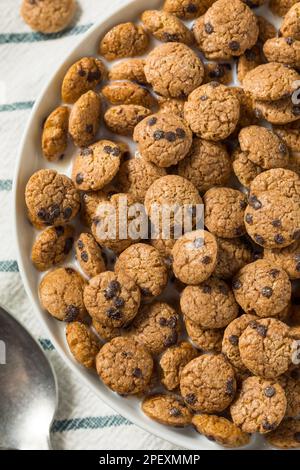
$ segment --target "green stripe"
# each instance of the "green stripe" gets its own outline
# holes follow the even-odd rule
[[[2,260],[4,261],[0,261],[0,272],[17,272],[19,271],[17,261],[13,260]]]
[[[0,44],[21,43],[30,43],[44,41],[59,39],[59,38],[81,34],[87,31],[92,25],[92,23],[88,24],[78,25],[61,32],[49,34],[44,34],[36,32],[22,33],[8,33],[0,34]]]
[[[39,338],[39,342],[42,347],[45,351],[52,351],[54,350],[54,346],[53,345],[49,339],[41,338]]]
[[[67,431],[83,429],[100,429],[110,427],[115,427],[125,425],[131,425],[133,424],[120,415],[109,415],[106,416],[78,418],[59,420],[55,420],[52,425],[51,430],[52,433],[59,433]]]
[[[0,180],[0,191],[11,191],[12,187],[12,180],[8,179],[9,180]]]
[[[21,110],[27,110],[32,108],[34,104],[34,101],[28,101],[26,102],[17,102],[9,104],[0,104],[0,112],[9,112]]]

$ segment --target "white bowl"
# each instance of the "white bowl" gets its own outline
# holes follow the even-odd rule
[[[37,170],[43,168],[54,168],[63,173],[70,174],[70,157],[66,162],[51,164],[45,161],[42,156],[40,143],[42,124],[45,118],[60,102],[60,88],[63,77],[70,65],[83,56],[96,54],[99,40],[107,30],[119,23],[134,20],[145,8],[154,9],[161,6],[161,0],[148,0],[144,3],[139,0],[131,0],[123,8],[103,13],[101,20],[86,33],[78,44],[61,65],[41,94],[33,109],[22,140],[18,157],[14,181],[13,193],[14,197],[14,219],[17,247],[18,264],[25,289],[33,305],[35,314],[39,317],[56,349],[67,364],[77,375],[79,379],[86,383],[94,393],[108,405],[132,422],[151,433],[178,446],[193,450],[206,449],[221,449],[221,448],[198,434],[191,428],[182,429],[168,428],[149,419],[141,412],[139,399],[133,397],[124,399],[111,391],[97,378],[96,374],[90,373],[73,360],[65,340],[64,325],[55,320],[40,307],[38,296],[38,285],[40,276],[32,265],[30,258],[31,249],[36,233],[27,220],[24,193],[26,184],[31,175]],[[265,446],[260,439],[255,439],[248,448],[261,448]]]

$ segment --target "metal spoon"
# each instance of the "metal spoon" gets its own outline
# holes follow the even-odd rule
[[[53,369],[41,348],[21,324],[17,321],[0,306],[0,448],[26,450],[32,449],[45,450],[50,448],[49,430],[57,407],[57,384]]]

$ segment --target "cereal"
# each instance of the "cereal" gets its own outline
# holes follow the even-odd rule
[[[42,138],[42,149],[44,157],[49,161],[54,161],[58,160],[64,156],[64,152],[66,151],[68,142],[69,108],[62,106],[60,106],[53,111],[48,117],[45,122],[43,129]]]
[[[111,104],[116,105],[121,105],[123,104],[128,105],[133,104],[142,106],[149,109],[155,106],[156,102],[155,98],[151,95],[147,89],[133,82],[127,81],[116,81],[107,84],[101,91],[103,95]]]
[[[250,49],[247,49],[244,54],[239,57],[238,62],[237,72],[238,74],[238,80],[242,83],[247,73],[263,63],[263,59],[260,47],[256,45]]]
[[[151,33],[154,37],[160,41],[167,42],[180,42],[188,45],[192,44],[194,39],[191,31],[175,16],[164,11],[154,10],[148,10],[143,12],[141,16],[141,20],[146,30]]]
[[[132,23],[128,22],[117,25],[107,32],[103,39],[101,41],[99,47],[99,53],[105,57],[109,61],[122,58],[143,55],[148,48],[149,43],[149,39],[143,28]]]
[[[282,449],[296,449],[300,447],[300,420],[288,419],[282,422],[278,428],[270,433],[266,437],[268,443],[275,447]]]
[[[200,326],[196,323],[192,321],[186,316],[184,319],[186,329],[189,336],[195,346],[201,351],[212,352],[216,352],[220,353],[221,351],[223,333],[223,329],[205,329]]]
[[[20,12],[23,19],[31,29],[46,34],[55,33],[65,29],[69,26],[73,19],[76,11],[76,4],[75,0],[45,0],[41,1],[31,0],[23,0]]]
[[[270,4],[269,6],[272,12],[277,15],[282,16],[282,17],[286,15],[292,6],[297,3],[298,0],[270,0]]]
[[[132,105],[122,105],[114,106],[108,109],[104,115],[104,120],[107,127],[110,131],[120,135],[129,136],[133,134],[134,130],[138,123],[148,116],[151,115],[151,111],[143,106],[131,104]]]
[[[144,59],[138,59],[132,58],[134,59],[128,59],[117,63],[112,66],[109,72],[109,80],[128,80],[139,83],[144,85],[148,83],[147,82],[144,71],[145,61]]]
[[[69,132],[76,146],[81,147],[86,147],[92,143],[99,129],[100,124],[101,106],[101,99],[99,95],[93,91],[89,91],[82,95],[76,102],[71,110],[69,124]]]
[[[241,447],[249,444],[250,440],[250,435],[240,430],[238,426],[237,426],[226,418],[213,415],[203,414],[201,415],[195,415],[192,419],[192,423],[197,431],[201,434],[205,436],[211,441],[213,441],[222,446],[232,448]]]
[[[67,324],[66,329],[66,336],[67,342],[71,352],[76,360],[78,362],[85,367],[90,369],[95,368],[95,360],[98,353],[100,349],[100,345],[98,340],[88,328],[86,325],[80,322],[72,322]]]
[[[40,271],[46,271],[52,267],[64,261],[72,249],[74,240],[74,228],[69,225],[63,226],[49,227],[38,235],[32,248],[31,259],[35,267]]]
[[[287,247],[280,250],[278,249],[264,249],[264,259],[276,266],[278,266],[285,270],[288,275],[291,279],[300,279],[300,241],[298,240],[293,243]]]
[[[296,40],[300,40],[300,7],[299,3],[295,3],[289,10],[284,17],[283,21],[280,28],[280,32],[282,36],[288,38],[292,38]]]
[[[250,188],[250,193],[256,193],[266,191],[277,191],[286,197],[293,199],[296,201],[300,199],[300,177],[294,172],[288,169],[278,168],[273,169],[269,170],[258,176],[252,181]]]
[[[233,153],[233,160],[232,165],[235,175],[239,181],[242,185],[248,188],[251,184],[251,183],[258,175],[264,171],[262,167],[256,164],[248,158],[248,152],[244,152],[238,147]]]
[[[199,354],[197,352],[189,342],[183,342],[177,345],[172,346],[165,350],[161,357],[159,362],[161,375],[161,381],[167,390],[171,391],[177,389],[179,386],[181,373],[183,368],[193,359]]]
[[[188,425],[191,423],[192,415],[190,411],[183,401],[178,399],[176,396],[160,394],[150,396],[145,398],[142,404],[142,411],[150,418],[160,423],[168,426],[183,427]]]
[[[300,135],[299,131],[300,125],[300,120],[296,121],[287,125],[281,126],[273,126],[273,130],[286,144],[291,152],[300,152]]]
[[[231,82],[233,78],[232,73],[232,65],[229,63],[223,63],[217,62],[219,63],[206,63],[204,67],[205,67],[205,70],[204,83],[208,83],[212,81],[216,81],[220,83],[225,85],[229,85]]]
[[[215,269],[214,274],[218,277],[225,280],[230,279],[241,269],[247,264],[251,262],[253,254],[251,249],[249,245],[243,240],[239,238],[232,238],[234,239],[216,237],[218,247],[217,262]]]
[[[97,243],[92,234],[88,233],[81,233],[76,243],[76,257],[79,263],[81,268],[86,275],[90,277],[93,277],[105,271],[105,261],[100,247]]]
[[[259,29],[259,34],[258,39],[261,43],[265,43],[267,40],[277,36],[277,30],[274,25],[265,18],[265,17],[257,15],[256,17]]]
[[[183,19],[191,19],[196,18],[205,13],[206,11],[211,5],[215,0],[165,0],[164,7],[163,7],[165,11]]]
[[[260,113],[263,118],[272,124],[278,125],[282,125],[291,123],[295,121],[299,120],[300,114],[300,109],[299,105],[294,105],[290,97],[286,98],[283,98],[279,100],[267,102],[268,101],[255,101],[254,104],[256,111]]]
[[[292,38],[288,37],[289,38],[274,38],[270,39],[264,44],[263,51],[266,57],[269,62],[276,62],[288,65],[292,67],[300,67],[300,41],[296,40]]]

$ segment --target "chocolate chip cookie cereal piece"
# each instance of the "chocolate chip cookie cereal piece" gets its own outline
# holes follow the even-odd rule
[[[257,193],[265,191],[277,191],[283,195],[291,199],[298,200],[300,199],[300,177],[294,172],[288,169],[280,168],[274,168],[276,169],[271,169],[256,177],[252,182],[250,188],[251,193]]]
[[[163,302],[154,302],[154,303],[146,305],[142,308],[136,317],[132,325],[131,333],[137,341],[141,343],[153,354],[160,354],[167,348],[177,343],[180,331],[179,316],[177,312],[169,305]]]
[[[145,31],[141,26],[129,22],[120,24],[114,27],[109,31],[106,34],[101,41],[99,47],[99,53],[109,61],[110,61],[127,57],[131,57],[143,55],[147,51],[149,44],[149,39]]]
[[[160,368],[161,377],[161,381],[167,390],[171,391],[177,389],[179,385],[181,372],[185,365],[193,359],[198,355],[197,350],[189,343],[184,341],[177,345],[171,347],[166,350],[162,355],[159,362]]]
[[[204,213],[204,218],[205,224],[209,231],[213,233],[214,235],[225,238],[233,238],[241,236],[246,232],[243,220],[245,208],[247,207],[246,196],[240,191],[229,188],[221,187],[223,188],[212,188],[207,191],[204,196],[204,204],[205,208]]]
[[[226,139],[236,128],[240,115],[240,102],[230,88],[216,82],[212,82],[201,86],[190,94],[184,108],[184,116],[192,131],[199,137],[209,140],[216,141]]]
[[[172,251],[173,259],[173,272],[178,279],[185,284],[196,285],[204,281],[209,278],[215,269],[217,258],[217,243],[214,235],[204,230],[195,230],[184,235],[176,241]]]
[[[220,63],[206,63],[204,67],[205,67],[205,70],[204,83],[208,83],[212,81],[216,81],[225,85],[229,85],[233,79],[232,72],[232,65],[229,63],[222,63],[218,62]]]
[[[247,265],[240,270],[233,282],[233,289],[236,300],[245,312],[255,314],[261,317],[268,317],[275,316],[285,308],[289,304],[291,296],[291,284],[287,274],[283,269],[265,260],[259,260]]]
[[[240,105],[240,116],[236,130],[255,124],[257,124],[260,118],[260,116],[255,113],[254,104],[254,100],[249,92],[245,93],[242,87],[232,87],[231,89],[239,101]]]
[[[270,2],[269,6],[272,12],[276,15],[284,17],[288,12],[293,5],[297,3],[298,0],[270,0]]]
[[[226,359],[221,355],[206,354],[194,359],[187,364],[183,370],[181,375],[180,384],[181,393],[187,405],[195,411],[205,412],[209,413],[220,412],[224,410],[229,406],[233,399],[236,391],[236,383],[233,369]]]
[[[299,230],[300,216],[299,199],[293,199],[281,194],[275,190],[256,193],[251,193],[249,200],[249,204],[246,209],[245,214],[245,224],[248,235],[259,245],[269,249],[278,248],[283,248],[290,245],[299,238],[300,231]]]
[[[282,99],[270,102],[262,101],[255,101],[254,104],[256,112],[260,113],[263,118],[272,124],[278,125],[282,125],[291,123],[291,122],[299,120],[300,116],[300,109],[299,105],[293,104],[291,97],[282,98]]]
[[[76,216],[80,207],[80,197],[71,180],[66,175],[58,174],[55,170],[43,169],[34,173],[30,178],[26,186],[25,193],[25,200],[28,211],[28,215],[30,220],[36,228],[41,229],[49,225],[59,226],[68,222]]]
[[[154,37],[160,41],[167,42],[178,42],[190,45],[194,42],[194,38],[192,32],[175,16],[164,11],[154,10],[145,10],[141,16],[141,20],[146,30],[151,33]]]
[[[94,334],[90,331],[86,325],[80,322],[72,322],[67,324],[66,329],[66,337],[69,348],[76,361],[87,368],[91,369],[95,367],[95,360],[98,353],[100,349],[100,345],[99,341]]]
[[[259,46],[256,45],[250,49],[247,49],[244,54],[239,57],[237,69],[238,79],[241,83],[243,80],[248,72],[252,70],[263,63],[263,58],[261,50]]]
[[[172,254],[172,250],[176,242],[176,239],[172,238],[161,238],[157,237],[159,238],[151,239],[151,245],[158,250],[166,265],[169,269],[172,267],[173,258]]]
[[[183,119],[184,117],[184,105],[185,101],[181,99],[171,98],[166,98],[158,96],[159,112],[164,112],[171,115],[176,115]]]
[[[107,387],[116,392],[123,395],[133,395],[145,391],[150,381],[153,369],[153,360],[149,352],[140,344],[136,342],[133,338],[123,337],[117,337],[104,345],[97,356],[96,361],[96,366],[99,377],[104,382]]]
[[[68,138],[69,108],[63,106],[59,106],[50,114],[46,120],[43,128],[42,139],[42,149],[44,157],[49,161],[55,161],[62,157],[67,148]]]
[[[111,184],[109,184],[101,190],[84,192],[81,199],[81,210],[80,214],[81,218],[81,222],[86,226],[89,227],[92,225],[93,219],[99,203],[103,201],[108,201],[112,195],[117,193],[116,188]]]
[[[150,115],[151,115],[151,111],[143,106],[131,104],[132,105],[122,105],[114,106],[110,108],[105,112],[104,116],[104,120],[107,128],[112,132],[121,135],[128,136],[132,135],[136,126],[145,118]]]
[[[300,420],[296,420],[291,418],[283,421],[280,425],[276,430],[269,433],[266,437],[268,443],[277,448],[284,449],[298,449],[300,446]]]
[[[255,99],[263,101],[271,101],[278,100],[292,94],[295,90],[295,81],[299,80],[299,74],[294,70],[279,63],[272,62],[260,65],[254,69],[247,73],[243,81],[244,90],[251,93]]]
[[[178,116],[165,113],[158,113],[146,118],[135,127],[133,138],[138,145],[138,149],[143,158],[155,164],[160,167],[168,167],[176,164],[188,154],[192,143],[192,134],[185,121]]]
[[[241,359],[243,363],[253,374],[270,379],[274,379],[287,371],[292,360],[292,340],[289,335],[289,327],[279,320],[272,318],[264,318],[266,319],[255,320],[249,323],[248,327],[242,333],[239,340],[239,347]]]
[[[97,320],[96,318],[92,318],[92,326],[95,331],[101,338],[102,339],[107,342],[112,340],[114,338],[124,335],[126,330],[118,327],[114,327],[105,325]]]
[[[144,71],[145,61],[144,59],[132,58],[134,59],[128,59],[117,63],[112,66],[109,72],[109,80],[129,80],[143,85],[147,84],[147,82]]]
[[[72,268],[68,267],[66,268],[58,268],[51,271],[44,276],[39,286],[39,296],[42,307],[50,314],[57,319],[61,321],[71,322],[82,318],[86,315],[86,311],[83,300],[83,291],[86,283],[79,273]]]
[[[117,185],[123,192],[132,194],[133,197],[138,201],[142,203],[143,202],[147,191],[153,182],[157,180],[157,179],[166,175],[165,169],[158,167],[151,162],[144,159],[136,157],[129,160],[124,161],[120,168],[117,178]]]
[[[137,314],[141,298],[140,291],[136,283],[125,274],[121,272],[117,273],[106,271],[96,276],[90,280],[84,291],[84,303],[90,315],[101,323],[108,326],[119,327],[130,323]]]
[[[300,120],[296,121],[287,125],[281,126],[273,126],[273,130],[286,144],[291,152],[300,152]],[[293,156],[293,154],[292,153],[290,160],[290,166],[291,164],[291,160]]]
[[[63,101],[70,104],[74,103],[84,94],[90,90],[94,90],[102,81],[106,76],[106,68],[102,61],[96,58],[90,57],[83,57],[72,65],[68,70],[63,80],[61,92],[62,98]]]
[[[154,48],[148,56],[146,60],[145,71],[146,79],[152,86],[155,92],[167,98],[184,98],[199,86],[203,82],[204,74],[204,67],[200,58],[196,55],[194,51],[184,44],[178,43],[167,43]]]
[[[246,372],[247,370],[246,366],[242,362],[239,349],[239,344],[240,336],[248,326],[250,322],[252,322],[259,318],[254,315],[244,314],[239,317],[233,320],[225,329],[222,343],[222,352],[227,358],[230,362],[234,368],[242,372]]]
[[[262,44],[266,42],[267,40],[277,36],[277,30],[275,26],[263,16],[257,15],[256,17],[259,29],[259,33],[258,40]]]
[[[176,16],[183,19],[193,19],[203,15],[206,11],[212,4],[216,0],[165,0],[163,9],[167,12]]]
[[[292,38],[296,40],[300,40],[300,7],[299,2],[296,2],[290,9],[286,14],[284,18],[280,28],[280,32],[282,36],[288,38]]]
[[[214,275],[222,279],[229,279],[233,277],[237,272],[247,264],[251,262],[253,254],[251,249],[249,245],[244,240],[237,238],[232,239],[228,239],[217,237],[218,252],[217,257],[217,263],[214,271]]]
[[[133,82],[127,81],[114,81],[107,84],[101,91],[103,95],[110,103],[114,105],[129,104],[139,105],[149,109],[155,106],[156,102],[155,98],[153,97],[147,89]]]
[[[286,412],[285,417],[292,418],[296,418],[300,413],[300,382],[299,378],[295,378],[290,374],[285,374],[277,379],[284,390],[286,395],[287,401],[287,408]]]
[[[236,399],[230,409],[233,421],[243,432],[252,433],[257,432],[265,434],[277,428],[282,420],[286,410],[286,399],[284,391],[277,382],[259,377],[249,377],[243,382]]]
[[[54,266],[64,261],[72,249],[74,238],[74,228],[69,225],[64,226],[49,227],[38,235],[33,245],[31,255],[31,259],[35,267],[40,271],[45,271]]]
[[[223,329],[205,329],[189,319],[189,318],[185,316],[184,321],[187,332],[194,345],[201,351],[212,352],[216,352],[220,353],[221,349],[223,333]]]
[[[238,147],[233,153],[233,160],[232,165],[234,173],[237,178],[242,185],[248,188],[257,175],[264,171],[262,167],[252,162],[248,157],[248,152],[244,152]]]
[[[202,193],[214,186],[222,186],[227,183],[231,174],[231,161],[225,146],[218,142],[211,142],[198,138],[194,138],[192,145],[187,157],[180,162],[178,166],[178,174],[192,182],[197,189]]]
[[[59,32],[69,26],[74,16],[76,9],[76,4],[75,0],[45,0],[41,1],[23,0],[20,12],[23,19],[32,30],[47,34]]]
[[[138,241],[144,234],[142,231],[143,227],[139,227],[139,219],[136,219],[136,212],[139,208],[135,205],[137,201],[129,194],[119,193],[114,195],[107,201],[103,201],[99,203],[92,223],[92,232],[97,242],[101,245],[113,251],[118,254],[122,252],[132,244]]]
[[[79,263],[81,268],[86,275],[90,277],[93,277],[106,270],[105,263],[100,246],[97,243],[92,234],[88,233],[81,233],[76,243],[76,257]]]
[[[180,304],[183,314],[195,323],[203,328],[213,329],[218,328],[223,328],[226,326],[237,317],[239,309],[232,292],[228,285],[223,281],[213,277],[212,277],[198,286],[187,286],[182,293],[180,301]]]
[[[287,166],[289,155],[288,148],[276,134],[269,129],[261,126],[250,126],[241,130],[239,134],[239,141],[242,152],[247,152],[248,158],[257,165],[265,169],[276,168],[282,168]]]
[[[150,418],[162,424],[169,426],[179,427],[181,428],[190,424],[191,424],[192,414],[191,412],[182,400],[178,399],[175,395],[158,394],[146,397],[142,403],[142,411]]]
[[[181,176],[175,175],[167,175],[157,180],[151,185],[146,194],[144,203],[145,205],[146,211],[155,226],[156,231],[159,231],[161,228],[157,220],[157,213],[161,210],[170,208],[170,227],[173,231],[175,221],[182,220],[182,216],[194,214],[194,209],[197,217],[198,209],[202,210],[202,200],[197,190],[191,182]],[[192,221],[194,223],[194,216]],[[173,207],[173,213],[171,210]]]
[[[100,125],[101,105],[101,99],[99,95],[93,91],[89,91],[82,95],[76,102],[71,110],[69,122],[69,132],[76,146],[81,147],[86,147],[92,143],[98,131]]]
[[[264,259],[273,265],[278,266],[285,270],[290,278],[291,279],[300,279],[300,240],[297,240],[289,246],[280,250],[281,249],[264,249]]]
[[[272,62],[276,62],[288,65],[292,67],[300,67],[300,41],[294,39],[289,37],[290,38],[273,38],[268,40],[264,45],[263,50],[264,54],[268,61]]]
[[[142,243],[138,243],[131,246],[121,253],[116,263],[115,268],[117,273],[122,271],[134,280],[140,288],[143,296],[147,297],[158,296],[164,289],[167,283],[167,269],[163,260],[158,251],[152,246]]]
[[[205,436],[211,441],[213,441],[220,445],[224,447],[233,448],[241,447],[249,444],[250,440],[250,436],[229,420],[223,417],[215,415],[202,414],[193,416],[192,423],[197,431],[201,434]]]
[[[238,0],[234,0],[229,3],[225,0],[217,0],[207,11],[204,16],[195,21],[193,30],[198,46],[207,59],[226,59],[232,56],[239,56],[243,54],[246,49],[250,49],[257,41],[259,31],[255,15],[246,4]]]
[[[95,191],[103,188],[112,180],[119,170],[121,159],[121,148],[115,143],[108,140],[101,140],[90,146],[82,149],[75,159],[72,171],[72,179],[77,189],[84,191]]]

